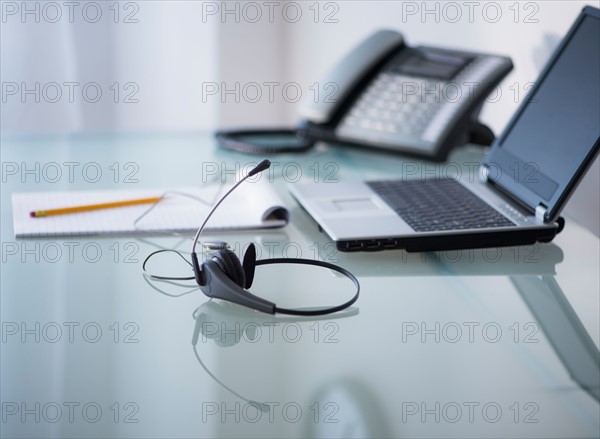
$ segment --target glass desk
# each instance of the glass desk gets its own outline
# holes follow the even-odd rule
[[[405,158],[323,145],[305,155],[272,157],[274,165],[267,176],[292,212],[290,225],[274,231],[232,232],[206,235],[228,241],[235,251],[254,241],[262,257],[298,256],[334,262],[352,271],[361,281],[361,297],[346,311],[316,319],[269,316],[226,303],[209,300],[195,288],[149,281],[141,274],[141,261],[156,248],[177,248],[189,253],[191,236],[14,239],[10,197],[13,192],[161,187],[208,184],[216,169],[232,171],[258,159],[216,149],[210,135],[26,139],[2,138],[2,178],[1,367],[2,437],[155,438],[222,437],[537,437],[596,437],[600,436],[599,383],[599,239],[568,217],[565,230],[550,244],[510,248],[417,254],[395,251],[350,254],[338,252],[288,194],[285,187],[300,178],[331,182],[343,179],[391,178],[406,174],[443,174],[458,166],[474,172],[482,151],[468,146],[456,151],[447,164],[425,164]],[[283,266],[258,268],[253,292],[283,304],[339,303],[353,291],[347,281],[325,270]],[[181,269],[181,262],[168,258],[158,264],[168,272]]]

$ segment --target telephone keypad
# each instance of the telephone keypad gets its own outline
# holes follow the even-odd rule
[[[417,137],[421,135],[426,126],[426,121],[431,119],[439,107],[440,91],[443,83],[396,74],[383,72],[378,77],[358,100],[357,104],[348,117],[343,123],[352,126],[358,126],[379,131],[408,134]]]
[[[482,84],[504,61],[498,57],[483,56],[476,58],[466,66],[453,78],[448,81],[422,77],[417,77],[399,73],[392,68],[381,71],[358,98],[350,112],[343,118],[337,129],[337,135],[342,138],[370,139],[375,142],[392,145],[401,143],[406,147],[412,146],[419,149],[432,150],[442,134],[468,100],[473,98],[473,91],[462,84]]]

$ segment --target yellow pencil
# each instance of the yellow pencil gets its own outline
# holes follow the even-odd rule
[[[30,217],[42,217],[54,215],[59,215],[103,209],[122,207],[141,204],[155,203],[161,200],[162,197],[149,197],[151,198],[146,198],[111,202],[96,204],[78,206],[44,210],[39,210],[30,212]]]

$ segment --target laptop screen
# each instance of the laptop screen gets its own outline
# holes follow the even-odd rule
[[[483,162],[489,169],[489,179],[515,196],[533,209],[541,203],[547,207],[549,217],[555,219],[579,179],[591,163],[600,146],[600,18],[597,9],[586,7],[544,69],[531,93],[521,105],[505,130],[495,143],[490,153]]]

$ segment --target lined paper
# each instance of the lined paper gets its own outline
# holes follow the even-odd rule
[[[12,195],[14,237],[74,236],[79,235],[116,235],[149,234],[169,232],[191,232],[197,229],[211,209],[209,205],[218,194],[224,194],[229,187],[216,185],[202,188],[194,187],[184,187],[169,189],[119,190],[99,191],[55,192],[17,193]],[[281,227],[287,224],[289,213],[276,193],[267,182],[263,183],[259,181],[254,183],[247,182],[234,191],[219,207],[207,225],[206,231],[248,229]],[[154,205],[146,204],[35,218],[30,217],[31,211],[84,205],[159,196],[166,194],[164,199]],[[204,203],[173,192],[184,193],[202,199]],[[150,211],[135,224],[138,218],[152,207]]]

